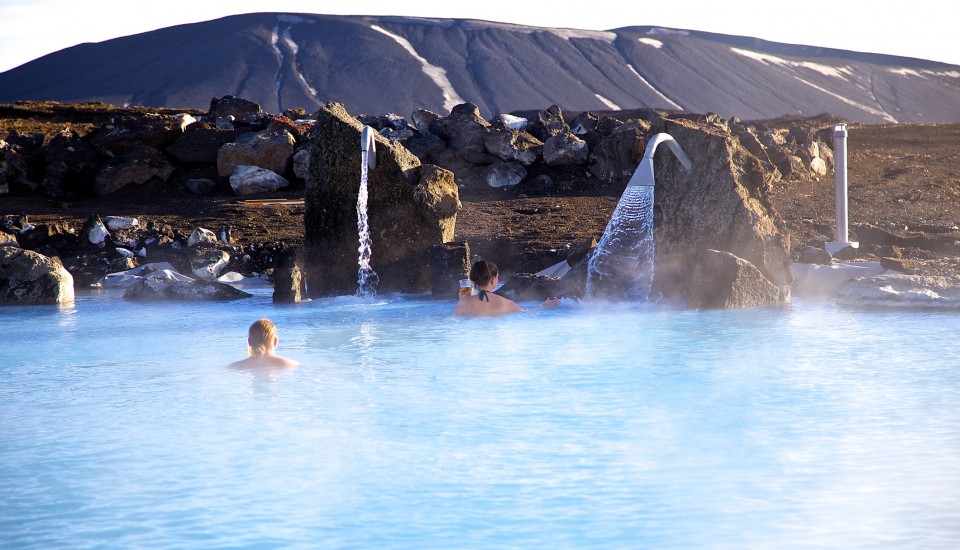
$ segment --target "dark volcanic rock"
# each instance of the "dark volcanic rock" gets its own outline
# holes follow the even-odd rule
[[[94,147],[80,137],[74,130],[64,130],[54,137],[49,144],[43,150],[43,157],[46,164],[45,177],[41,187],[45,193],[54,197],[73,196],[88,196],[93,194],[93,185],[100,163]]]
[[[562,295],[560,283],[561,277],[539,275],[527,273],[515,273],[499,290],[503,295],[516,301],[543,301],[550,298],[554,298]]]
[[[483,152],[486,133],[489,123],[483,119],[477,106],[471,103],[466,103],[455,106],[449,116],[437,119],[430,124],[430,133],[439,136],[450,146],[457,149]]]
[[[430,264],[431,268],[431,296],[440,299],[456,299],[459,291],[459,280],[468,278],[470,262],[469,244],[465,242],[452,242],[436,245],[431,248]]]
[[[789,237],[783,222],[775,212],[767,194],[769,174],[764,172],[759,161],[741,146],[735,136],[712,125],[683,120],[662,119],[651,127],[651,135],[661,132],[669,133],[692,160],[691,170],[687,171],[666,147],[658,147],[654,162],[656,184],[654,208],[655,242],[655,275],[651,292],[668,298],[686,300],[699,294],[695,272],[707,249],[728,252],[754,265],[775,287],[785,291],[780,297],[787,300],[792,279]]]
[[[643,156],[645,145],[644,135],[649,129],[649,125],[639,120],[632,124],[623,124],[599,139],[597,145],[592,148],[590,170],[595,176],[606,183],[625,182],[631,177]]]
[[[213,125],[203,120],[190,125],[176,141],[166,148],[166,151],[178,161],[182,163],[193,164],[216,164],[219,148],[226,143],[234,141],[237,137],[246,132],[242,130],[219,130]]]
[[[5,246],[0,248],[0,305],[23,305],[52,304],[72,302],[74,298],[74,281],[69,272],[58,262],[35,252],[14,247]]]
[[[729,309],[767,306],[784,303],[789,300],[789,290],[779,288],[772,283],[751,263],[730,253],[707,249],[699,258],[694,268],[692,290],[686,306],[695,309]]]
[[[528,129],[531,134],[544,143],[550,138],[565,133],[571,132],[570,128],[565,122],[560,107],[555,104],[550,107],[539,111],[536,120],[532,122]]]
[[[372,267],[379,275],[381,291],[423,292],[430,289],[430,251],[432,246],[452,240],[456,216],[460,204],[452,173],[431,165],[424,165],[404,147],[375,135],[377,167],[368,174],[368,211],[373,250]],[[304,221],[308,288],[313,295],[352,295],[357,289],[357,201],[360,179],[362,125],[339,104],[334,103],[320,110],[311,146],[310,177],[307,181]]]
[[[298,303],[306,296],[303,273],[303,250],[299,246],[282,252],[276,259],[274,271],[274,290],[272,299],[274,303]]]
[[[218,119],[232,117],[236,120],[241,122],[248,123],[258,122],[263,115],[263,111],[260,105],[250,100],[231,95],[227,95],[220,98],[215,98],[211,101],[209,111],[209,117],[215,121]]]
[[[223,145],[218,152],[217,161],[218,172],[221,177],[229,177],[237,166],[254,166],[266,169],[283,176],[291,165],[296,143],[294,136],[284,129],[245,133],[240,136],[233,142]]]
[[[173,173],[175,168],[163,155],[159,150],[148,146],[135,147],[123,154],[103,167],[97,175],[94,186],[97,194],[104,195],[115,192],[120,189],[129,185],[142,185],[153,180],[166,181]]]
[[[183,120],[172,116],[147,113],[139,116],[122,115],[115,122],[107,124],[93,134],[91,138],[91,144],[114,155],[119,155],[140,147],[150,147],[161,149],[174,142],[182,133],[181,124]]]

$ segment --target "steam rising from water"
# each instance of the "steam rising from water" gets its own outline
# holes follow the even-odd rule
[[[389,548],[497,547],[538,547],[548,540],[570,548],[952,548],[960,538],[960,374],[957,351],[942,345],[960,331],[960,316],[938,313],[839,310],[830,302],[795,301],[786,309],[695,311],[641,305],[565,303],[497,319],[452,318],[450,302],[404,296],[322,298],[293,306],[272,304],[270,286],[252,289],[253,298],[226,303],[157,303],[145,308],[102,293],[80,293],[71,308],[13,307],[0,320],[5,341],[22,343],[0,363],[0,486],[4,548],[91,547],[109,539],[116,548],[308,546],[319,540]],[[248,323],[265,315],[279,328],[279,352],[306,365],[292,370],[237,371],[225,367],[243,354]],[[269,532],[248,527],[268,522]]]
[[[648,301],[654,273],[654,248],[653,215],[654,190],[653,186],[635,186],[626,188],[608,224],[602,237],[588,263],[588,275],[585,293],[588,298],[638,301]]]

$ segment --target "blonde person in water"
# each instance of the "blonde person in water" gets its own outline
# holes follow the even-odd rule
[[[498,269],[494,263],[481,260],[472,265],[469,277],[474,283],[478,292],[476,296],[468,294],[462,294],[454,310],[454,315],[461,316],[494,316],[523,311],[516,303],[509,299],[498,295],[493,292],[499,282]],[[544,302],[544,307],[553,307],[559,304],[559,300],[550,299]]]
[[[249,358],[230,364],[231,368],[276,367],[282,368],[300,366],[297,362],[276,354],[275,349],[278,343],[277,327],[269,320],[264,318],[256,321],[249,327],[247,338]]]

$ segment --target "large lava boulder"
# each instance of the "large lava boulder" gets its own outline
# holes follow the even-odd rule
[[[456,213],[461,207],[452,172],[433,165],[422,165],[418,158],[401,145],[376,135],[376,168],[368,173],[368,216],[372,247],[371,266],[379,275],[380,291],[424,292],[431,289],[430,254],[432,246],[453,240]],[[361,123],[347,112],[341,104],[330,103],[318,112],[312,140],[305,199],[305,273],[309,292],[314,295],[343,295],[356,293],[358,273],[358,224],[357,203],[361,178]]]
[[[767,296],[771,305],[789,300],[792,279],[789,236],[784,223],[774,209],[768,195],[768,187],[772,175],[764,170],[759,160],[744,148],[729,131],[716,125],[691,120],[661,118],[652,124],[650,136],[663,132],[672,136],[692,160],[692,168],[687,171],[666,146],[659,147],[655,156],[655,188],[654,211],[655,243],[655,273],[650,294],[673,300],[700,302],[693,297],[704,296],[702,285],[704,269],[698,264],[716,255],[704,254],[709,250],[726,252],[753,265],[766,280],[782,291],[774,294],[767,289],[748,290],[740,288],[738,294],[751,297],[745,303],[724,299],[721,307],[743,307],[765,305],[757,296]],[[745,278],[729,277],[730,283],[744,284]],[[709,300],[704,303],[690,303],[691,307],[708,306]],[[720,290],[712,289],[709,294],[715,295]],[[741,270],[746,266],[736,262]]]
[[[0,305],[25,305],[66,303],[74,301],[74,283],[72,275],[57,261],[38,253],[11,246],[2,246],[0,250]]]
[[[44,178],[41,186],[44,193],[54,197],[66,197],[88,196],[93,194],[94,181],[100,165],[96,149],[72,130],[64,129],[51,140],[42,150],[42,158],[46,165]]]

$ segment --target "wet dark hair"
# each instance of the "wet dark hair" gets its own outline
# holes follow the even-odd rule
[[[498,268],[494,263],[481,260],[473,263],[469,276],[470,280],[479,286],[483,286],[489,283],[492,279],[498,275]]]

